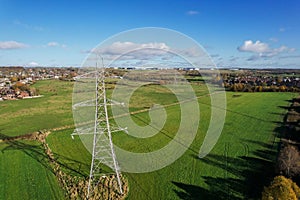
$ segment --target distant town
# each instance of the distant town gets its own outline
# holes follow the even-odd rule
[[[66,68],[56,68],[38,67],[30,68],[20,67],[0,67],[0,101],[7,100],[15,100],[20,99],[37,97],[39,94],[38,90],[32,86],[36,81],[41,80],[53,79],[73,81],[75,76],[77,76],[77,69],[72,67]]]
[[[230,68],[228,69],[219,69],[220,73],[216,73],[216,69],[180,68],[175,68],[182,74],[189,77],[200,77],[204,74],[210,74],[213,78],[212,83],[222,85],[226,90],[238,92],[300,92],[300,69],[247,69],[243,68],[235,69]],[[38,90],[34,87],[34,83],[39,80],[55,79],[65,81],[75,81],[79,72],[79,68],[71,67],[32,67],[11,66],[7,67],[0,67],[0,101],[7,100],[14,100],[38,97],[40,95]],[[108,72],[121,78],[125,71],[132,70],[161,70],[158,68],[137,68],[131,67],[125,68],[122,67],[118,68],[110,68]],[[193,80],[189,79],[187,80],[191,81]]]
[[[221,82],[222,86],[231,91],[238,92],[300,92],[300,70],[284,70],[280,69],[264,70],[256,70],[250,69],[241,71],[239,70],[234,72],[226,71],[221,71],[221,77],[217,77],[217,81]]]

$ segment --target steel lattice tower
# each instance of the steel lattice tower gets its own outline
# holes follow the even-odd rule
[[[87,199],[92,196],[95,188],[98,184],[100,179],[103,174],[101,172],[101,165],[104,164],[113,169],[116,174],[117,179],[120,193],[123,194],[122,183],[120,177],[120,168],[119,168],[114,149],[112,139],[112,133],[122,131],[126,131],[126,128],[115,127],[109,123],[108,106],[115,105],[121,103],[114,102],[108,99],[106,95],[105,85],[105,81],[106,75],[105,68],[103,64],[103,58],[102,60],[102,67],[98,68],[97,63],[96,65],[95,78],[95,93],[95,100],[78,103],[77,105],[73,105],[73,109],[77,107],[91,106],[95,106],[95,118],[94,127],[87,128],[89,130],[83,130],[72,133],[72,137],[75,135],[93,134],[93,141],[92,158],[89,177]]]

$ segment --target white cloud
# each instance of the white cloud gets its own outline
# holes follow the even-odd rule
[[[202,57],[207,55],[202,51],[199,51],[199,49],[194,47],[190,48],[184,49],[173,49],[173,51],[179,54],[190,58],[192,57],[196,58],[197,57]]]
[[[191,11],[187,11],[186,14],[189,15],[195,15],[199,14],[199,12],[194,10],[189,10]]]
[[[196,59],[204,58],[207,55],[197,47],[183,48],[172,48],[165,43],[154,42],[152,43],[144,43],[124,42],[118,41],[108,45],[100,48],[87,51],[81,51],[81,53],[91,53],[96,55],[100,55],[104,60],[105,62],[123,65],[125,61],[129,61],[133,66],[132,62],[136,64],[139,61],[146,61],[151,64],[155,63],[168,61],[181,60],[184,58],[188,59],[192,62]],[[99,59],[97,56],[89,56],[89,62],[93,62]],[[205,62],[208,58],[207,59],[202,62]]]
[[[220,55],[218,54],[211,54],[210,57],[215,58],[220,57]]]
[[[278,58],[283,59],[296,58],[300,58],[300,57],[299,53],[298,55],[287,55],[281,56]]]
[[[60,46],[59,45],[59,43],[55,42],[49,42],[47,45],[47,46],[52,47]]]
[[[239,51],[246,52],[261,53],[268,52],[270,50],[268,44],[260,42],[261,41],[256,41],[255,44],[252,40],[249,40],[245,41],[243,45],[239,47],[238,48]]]
[[[164,43],[142,43],[142,44],[130,42],[115,42],[109,46],[99,49],[94,49],[88,52],[91,52],[97,54],[108,56],[109,59],[114,59],[117,57],[121,56],[120,60],[121,59],[148,59],[152,57],[163,55],[167,53],[170,49],[171,48]]]
[[[18,20],[14,20],[13,23],[15,25],[17,25],[26,29],[30,29],[36,31],[43,31],[44,29],[43,27],[39,26],[35,26],[24,23]]]
[[[277,55],[281,53],[290,53],[296,51],[296,49],[294,48],[290,48],[283,45],[284,46],[281,46],[278,48],[271,49],[270,51],[265,54],[259,55],[262,57],[272,57]]]
[[[110,46],[106,48],[103,49],[102,53],[107,54],[121,54],[125,53],[129,51],[145,49],[154,49],[169,50],[170,48],[164,43],[147,43],[141,44],[129,42],[115,42]]]
[[[230,62],[234,62],[240,59],[239,57],[231,56],[229,60]]]
[[[273,37],[269,39],[269,40],[273,42],[277,42],[280,41],[276,38]]]
[[[279,32],[285,32],[287,30],[285,28],[281,28],[280,27]]]
[[[33,61],[27,64],[29,67],[36,67],[40,65],[36,62]]]
[[[53,41],[51,42],[50,42],[46,45],[49,47],[57,47],[66,48],[67,46],[68,45],[58,43],[58,42]]]
[[[296,49],[294,48],[290,48],[286,46],[283,45],[277,48],[270,48],[268,44],[258,41],[254,42],[250,40],[246,40],[242,46],[238,47],[238,50],[242,52],[248,52],[255,53],[247,60],[256,60],[260,58],[265,58],[277,56],[278,54],[285,53],[290,53],[296,51]]]
[[[0,40],[0,49],[5,49],[3,50],[10,49],[18,49],[27,47],[28,46],[24,44],[19,42],[13,41],[5,41],[1,42]]]
[[[121,56],[121,54],[123,58],[130,59],[130,58],[135,59],[133,58],[140,59],[146,59],[152,56],[165,56],[170,57],[172,53],[178,54],[189,57],[196,57],[203,56],[203,52],[200,52],[198,48],[193,47],[184,49],[177,49],[169,47],[167,44],[163,43],[144,43],[122,42],[115,42],[109,46],[99,49],[94,49],[90,51],[80,51],[83,53],[93,53],[102,55],[117,56]]]

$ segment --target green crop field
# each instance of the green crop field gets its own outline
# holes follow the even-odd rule
[[[208,127],[210,118],[210,99],[204,86],[194,84],[200,107],[200,124],[196,138],[185,154],[169,166],[155,172],[140,174],[124,173],[129,180],[130,190],[128,199],[132,200],[183,199],[187,200],[200,199],[259,199],[263,185],[270,181],[274,159],[276,158],[278,137],[276,137],[280,130],[281,122],[286,111],[284,106],[290,105],[288,101],[297,94],[289,93],[237,93],[227,92],[226,122],[220,138],[211,153],[201,160],[197,157]],[[63,193],[53,175],[39,143],[31,141],[15,141],[16,145],[6,142],[0,142],[0,179],[0,199],[63,199]],[[43,129],[49,129],[73,124],[71,108],[72,83],[56,81],[40,81],[35,85],[44,96],[40,98],[15,101],[0,102],[0,132],[2,137],[21,135]],[[53,131],[47,138],[47,142],[52,150],[57,161],[67,173],[78,176],[88,176],[91,157],[77,136],[73,141],[69,135],[73,132],[73,128],[57,131]],[[122,148],[136,152],[146,152],[161,148],[173,138],[178,128],[179,120],[178,105],[166,107],[168,118],[163,130],[153,137],[145,139],[136,139],[124,133],[117,133],[113,135],[114,143]],[[136,111],[151,107],[153,103],[170,104],[177,101],[170,92],[159,86],[148,86],[137,91],[131,103],[131,110]],[[149,112],[142,112],[131,116],[137,124],[144,125],[149,121]],[[107,167],[103,167],[103,172],[111,172]]]

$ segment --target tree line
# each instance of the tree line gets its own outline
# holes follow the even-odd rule
[[[277,160],[275,172],[277,175],[269,186],[265,188],[262,194],[262,200],[277,199],[285,199],[296,200],[300,199],[300,189],[298,186],[300,182],[300,151],[299,153],[300,141],[300,97],[293,99],[284,120],[283,133],[282,131],[280,148]]]

